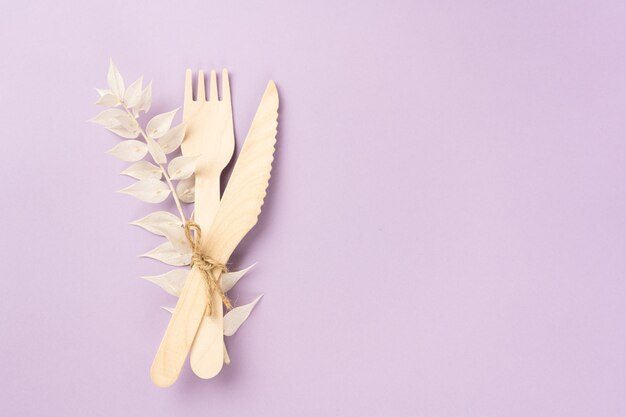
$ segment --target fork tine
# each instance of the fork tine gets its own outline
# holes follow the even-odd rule
[[[229,78],[227,69],[223,69],[222,74],[222,91],[221,98],[222,96],[222,101],[230,102],[231,98],[230,93],[230,89]]]
[[[217,91],[217,87],[216,72],[212,69],[210,76],[210,87],[209,100],[212,101],[217,101],[219,100]]]
[[[206,101],[205,84],[205,80],[204,73],[201,69],[198,73],[197,90],[196,101]]]
[[[192,79],[192,73],[191,69],[187,69],[185,74],[184,95],[184,102],[185,104],[190,102],[193,100]]]

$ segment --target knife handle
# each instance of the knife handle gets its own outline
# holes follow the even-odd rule
[[[167,387],[172,385],[177,379],[191,347],[206,308],[207,300],[202,273],[198,268],[193,267],[185,284],[151,367],[150,375],[154,384],[160,387]]]

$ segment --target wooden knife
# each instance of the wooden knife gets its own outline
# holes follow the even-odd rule
[[[277,131],[278,108],[279,104],[278,93],[274,82],[270,81],[266,89],[232,173],[209,231],[202,234],[208,236],[203,242],[203,252],[217,261],[226,264],[232,253],[246,234],[257,222],[266,193],[271,171]],[[190,274],[183,288],[151,368],[151,378],[155,385],[165,387],[172,385],[177,379],[190,349],[202,318],[208,301],[204,286],[204,282],[199,274]]]

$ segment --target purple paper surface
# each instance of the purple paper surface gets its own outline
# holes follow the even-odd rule
[[[0,415],[84,417],[231,416],[520,416],[624,416],[626,410],[626,3],[622,1],[456,1],[270,1],[163,1],[49,2],[7,2],[0,16],[0,165],[2,172],[0,331]],[[114,192],[133,182],[117,174],[128,165],[103,153],[119,140],[100,127],[84,122],[97,113],[95,87],[105,87],[108,58],[112,57],[129,83],[140,75],[154,82],[152,115],[182,105],[184,69],[230,69],[238,151],[269,79],[275,79],[281,96],[277,153],[268,195],[259,223],[234,254],[233,268],[259,263],[232,291],[238,305],[265,294],[248,321],[227,341],[232,361],[215,380],[197,379],[186,365],[178,383],[166,390],[152,386],[148,370],[170,316],[158,307],[175,305],[175,299],[139,276],[167,272],[168,266],[139,257],[163,240],[127,223],[171,204],[153,206]]]

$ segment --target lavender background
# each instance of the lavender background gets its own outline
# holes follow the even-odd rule
[[[626,255],[626,4],[622,1],[388,1],[228,1],[47,2],[40,0],[5,3],[0,18],[1,167],[2,171],[0,330],[0,415],[5,416],[401,416],[626,416]],[[128,223],[155,208],[115,192],[132,181],[116,174],[127,165],[103,154],[118,141],[111,134],[84,121],[96,113],[94,87],[103,87],[110,55],[129,81],[142,74],[154,81],[155,113],[181,106],[184,68],[230,68],[237,138],[241,144],[268,79],[275,78],[281,95],[280,132],[274,173],[261,221],[232,258],[234,267],[260,262],[233,293],[240,304],[265,294],[251,318],[229,342],[232,363],[216,380],[197,380],[186,367],[178,383],[167,391],[151,385],[148,370],[169,316],[158,308],[175,300],[138,276],[166,272],[167,266],[136,257],[161,241]]]

